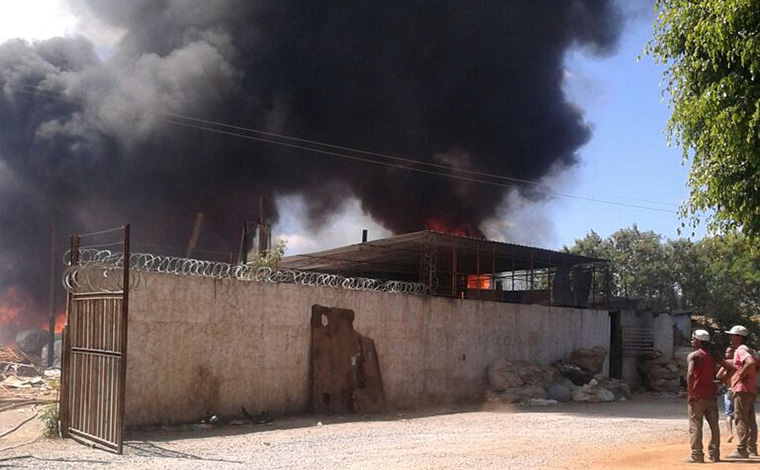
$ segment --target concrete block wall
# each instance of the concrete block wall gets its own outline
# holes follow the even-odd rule
[[[145,273],[139,288],[130,293],[130,308],[126,401],[127,425],[193,422],[212,414],[237,415],[243,405],[250,413],[265,410],[276,415],[309,411],[309,367],[310,315],[313,304],[352,309],[355,313],[354,329],[375,341],[387,400],[395,406],[409,407],[480,400],[487,386],[486,367],[497,358],[549,363],[568,356],[574,348],[601,345],[609,349],[609,319],[607,311],[513,304],[300,286]]]

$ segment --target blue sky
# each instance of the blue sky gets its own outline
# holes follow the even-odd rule
[[[660,87],[662,68],[646,55],[637,60],[651,35],[652,11],[648,0],[623,3],[629,14],[618,49],[608,57],[596,57],[583,50],[574,50],[567,54],[565,88],[568,99],[579,107],[594,130],[590,142],[579,150],[580,166],[546,181],[555,192],[585,197],[660,208],[674,211],[667,213],[560,197],[537,203],[525,201],[512,195],[510,199],[513,210],[497,216],[484,227],[488,237],[556,249],[569,244],[592,230],[606,237],[618,229],[636,224],[643,230],[652,230],[671,238],[676,238],[680,221],[675,211],[688,193],[685,185],[688,169],[683,166],[679,149],[668,148],[664,129],[670,113]],[[87,21],[78,21],[60,0],[26,0],[22,2],[3,2],[4,14],[0,19],[0,41],[13,37],[37,39],[76,32],[90,37],[106,55],[121,33]],[[371,240],[391,234],[364,214],[358,201],[348,199],[343,210],[317,232],[311,232],[301,225],[303,206],[297,197],[282,197],[279,202],[283,217],[274,229],[275,235],[288,240],[288,254],[359,242],[362,228],[369,228]]]
[[[686,184],[688,165],[683,166],[680,149],[668,147],[664,130],[670,113],[660,85],[664,68],[642,53],[644,46],[651,37],[652,12],[647,9],[645,14],[630,19],[626,25],[618,50],[612,57],[599,59],[577,50],[568,55],[566,62],[569,74],[565,88],[569,99],[580,106],[594,129],[592,139],[580,152],[583,161],[565,191],[582,196],[666,209],[676,211],[678,206],[688,195]],[[570,243],[592,229],[604,237],[618,229],[635,224],[642,230],[652,230],[671,238],[677,237],[680,220],[676,214],[566,199],[552,201],[551,211],[557,236],[555,247]],[[698,229],[697,238],[704,231]]]

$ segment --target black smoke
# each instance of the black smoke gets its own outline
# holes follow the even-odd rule
[[[568,102],[562,91],[564,54],[578,46],[600,54],[613,50],[620,30],[619,13],[613,1],[593,0],[449,1],[243,0],[71,0],[72,6],[82,14],[126,32],[107,59],[101,59],[90,41],[82,37],[59,38],[33,43],[17,40],[0,44],[0,286],[19,283],[32,293],[45,293],[48,225],[54,219],[63,234],[132,222],[137,239],[176,247],[187,243],[196,211],[206,215],[200,247],[234,252],[241,222],[255,217],[258,195],[304,194],[313,227],[351,195],[357,197],[365,210],[394,233],[421,230],[430,219],[478,233],[478,227],[502,201],[505,191],[495,187],[304,152],[167,123],[166,113],[175,113],[471,170],[533,180],[577,164],[577,150],[591,138],[581,111]]]

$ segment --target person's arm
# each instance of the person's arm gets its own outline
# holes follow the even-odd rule
[[[725,367],[721,367],[718,371],[716,375],[716,378],[720,380],[723,380],[727,378],[728,372]]]
[[[756,361],[752,354],[744,350],[737,350],[736,353],[739,354],[739,353],[743,356],[741,359],[741,365],[736,372],[738,381],[742,381],[746,376],[746,371],[752,367],[755,367]]]
[[[732,363],[728,361],[721,357],[719,357],[715,359],[718,364],[724,369],[728,372],[734,370],[734,367]]]
[[[695,352],[690,353],[687,357],[687,378],[686,376],[687,386],[688,400],[691,401],[694,399],[693,392],[693,373],[695,369],[698,365],[699,358]]]

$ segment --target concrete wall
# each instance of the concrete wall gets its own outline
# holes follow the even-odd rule
[[[675,346],[690,346],[690,341],[692,332],[691,327],[691,315],[681,313],[672,315],[673,321],[674,326],[679,330],[681,336],[680,341],[676,341],[677,343],[681,342]]]
[[[673,357],[674,349],[674,336],[673,329],[674,325],[672,316],[668,313],[660,312],[662,313],[655,313],[653,320],[653,341],[654,349],[663,352],[664,356],[669,357]]]
[[[499,357],[549,363],[567,356],[574,348],[601,345],[609,349],[609,319],[607,311],[588,310],[355,291],[335,289],[144,273],[141,286],[130,294],[130,309],[126,403],[127,425],[190,422],[211,414],[238,415],[241,405],[251,412],[298,413],[309,409],[309,321],[312,304],[352,309],[356,314],[354,327],[360,334],[371,337],[376,344],[386,397],[391,404],[402,407],[479,400],[487,387],[486,366]]]

